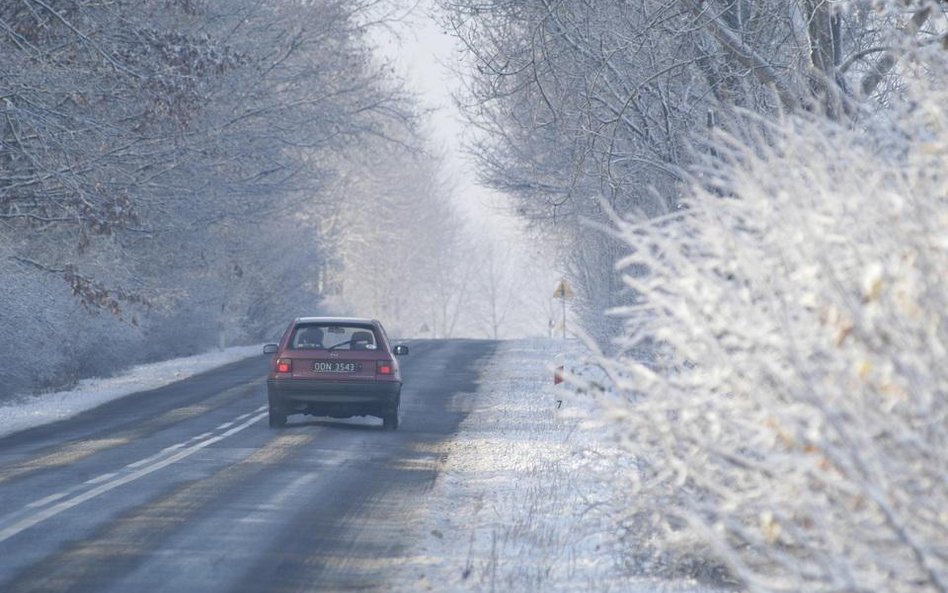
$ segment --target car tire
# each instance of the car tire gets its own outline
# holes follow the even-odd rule
[[[285,412],[271,404],[268,409],[269,428],[281,428],[286,426],[287,419],[287,415]]]
[[[383,429],[392,431],[397,430],[399,424],[398,403],[388,412],[382,416],[383,425]]]

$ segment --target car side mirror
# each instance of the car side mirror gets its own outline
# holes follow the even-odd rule
[[[408,355],[409,353],[409,349],[407,345],[400,344],[394,346],[393,350],[393,354],[397,356]]]
[[[263,347],[263,353],[266,354],[274,354],[277,352],[278,348],[278,344],[265,344]]]

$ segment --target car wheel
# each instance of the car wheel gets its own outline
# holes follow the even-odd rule
[[[285,426],[287,421],[287,414],[280,409],[270,404],[268,410],[269,428],[281,428]]]
[[[396,406],[382,417],[384,430],[396,430],[399,425],[398,406],[396,403]]]

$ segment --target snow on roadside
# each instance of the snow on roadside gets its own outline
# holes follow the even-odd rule
[[[475,406],[462,424],[456,438],[443,445],[440,473],[427,498],[427,511],[418,528],[421,538],[400,572],[401,582],[391,583],[393,592],[430,591],[449,593],[464,591],[623,592],[710,591],[692,581],[666,581],[638,576],[611,553],[617,530],[596,509],[612,495],[606,483],[589,468],[607,458],[603,449],[610,446],[585,419],[589,418],[595,405],[591,398],[571,397],[560,387],[553,387],[553,361],[567,351],[567,359],[580,353],[579,344],[547,339],[507,341],[498,348],[489,376],[482,376]],[[556,404],[566,395],[560,410]]]
[[[66,391],[23,397],[17,402],[0,406],[0,437],[28,428],[65,419],[102,404],[135,392],[157,388],[223,365],[262,353],[262,345],[229,348],[183,358],[136,366],[116,377],[87,379],[80,381],[76,388]]]

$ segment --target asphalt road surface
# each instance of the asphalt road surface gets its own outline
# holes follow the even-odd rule
[[[487,341],[412,341],[410,355],[403,358],[402,424],[397,432],[383,431],[377,418],[339,420],[293,415],[286,429],[269,430],[266,419],[265,356],[244,360],[157,390],[131,395],[68,420],[0,438],[0,592],[13,593],[30,591],[109,592],[150,592],[385,591],[386,576],[399,561],[413,520],[425,506],[425,495],[439,471],[438,443],[452,438],[476,389],[477,376],[496,345]]]

